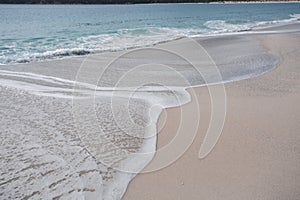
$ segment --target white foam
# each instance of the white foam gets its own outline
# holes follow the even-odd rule
[[[237,24],[227,23],[226,21],[222,20],[213,20],[209,21],[204,24],[206,26],[210,29],[212,29],[212,31],[210,31],[206,34],[203,35],[221,35],[240,32],[242,31],[246,31],[250,33],[251,33],[255,32],[252,30],[258,30],[263,28],[267,28],[271,27],[284,25],[297,22],[300,18],[300,14],[291,14],[289,19],[278,20],[266,21],[250,22],[241,24]],[[199,35],[200,34],[196,35],[199,36]]]
[[[218,33],[222,33],[235,32],[239,31],[250,30],[253,25],[253,23],[235,24],[226,23],[224,20],[213,20],[206,22],[204,25],[211,29],[213,29],[214,30],[209,32],[213,34]]]

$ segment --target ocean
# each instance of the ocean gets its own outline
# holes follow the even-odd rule
[[[107,51],[115,51],[152,45],[157,43],[188,36],[218,34],[243,31],[257,28],[282,22],[291,22],[300,19],[300,3],[255,3],[247,4],[241,3],[239,4],[172,4],[130,5],[0,5],[0,64],[32,62],[42,60]]]

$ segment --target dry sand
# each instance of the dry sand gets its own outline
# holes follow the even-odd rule
[[[256,78],[226,84],[227,102],[227,112],[225,124],[221,137],[211,153],[202,160],[198,159],[199,149],[205,135],[210,117],[210,99],[206,88],[195,88],[195,92],[200,102],[195,101],[195,95],[192,102],[180,108],[168,108],[162,117],[167,116],[166,124],[162,124],[163,119],[159,120],[164,127],[158,136],[158,149],[167,144],[174,135],[180,121],[180,109],[188,109],[192,113],[199,103],[201,119],[197,135],[193,143],[185,153],[178,160],[167,167],[155,172],[140,174],[131,182],[123,199],[218,199],[272,199],[295,200],[300,198],[300,108],[299,104],[300,100],[300,34],[278,34],[276,35],[264,35],[256,36],[269,51],[280,58],[279,66],[274,70]],[[187,132],[193,130],[183,130]]]

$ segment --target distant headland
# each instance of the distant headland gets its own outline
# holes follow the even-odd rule
[[[244,0],[0,0],[0,4],[141,4],[162,3],[215,3],[246,2],[290,2],[290,0],[281,1],[283,0],[278,1],[270,0],[260,0],[256,1],[250,0],[252,1]]]

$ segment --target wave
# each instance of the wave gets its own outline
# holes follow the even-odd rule
[[[266,28],[270,27],[274,25],[283,25],[288,23],[292,23],[300,20],[300,14],[291,14],[289,19],[278,20],[264,21],[251,22],[241,23],[240,24],[227,22],[224,20],[213,20],[207,21],[204,25],[211,30],[208,34],[224,33],[228,33],[245,31],[256,30],[262,28]]]
[[[260,28],[260,27],[264,28],[269,27],[275,25],[280,25],[287,24],[299,21],[300,19],[300,14],[291,14],[289,19],[278,20],[268,21],[264,21],[258,22],[256,23],[256,27],[254,28]]]
[[[210,29],[211,29],[210,33],[224,33],[233,32],[244,31],[251,30],[252,23],[237,24],[227,23],[226,21],[222,20],[213,20],[206,22],[204,25]]]
[[[71,49],[66,48],[64,49],[60,49],[47,51],[39,53],[33,53],[31,54],[27,52],[24,52],[23,55],[20,53],[17,54],[10,57],[0,56],[0,61],[2,61],[1,64],[18,63],[28,63],[33,61],[48,60],[55,58],[61,58],[69,56],[76,56],[85,55],[89,54],[93,52],[93,50],[86,49],[82,48],[69,48]]]
[[[70,56],[74,56],[85,55],[92,53],[111,52],[136,48],[145,47],[172,40],[192,35],[201,32],[201,30],[187,29],[165,28],[159,28],[154,27],[150,28],[126,29],[121,29],[115,32],[115,33],[85,36],[77,38],[75,42],[74,40],[70,48],[59,48],[65,46],[64,44],[58,44],[58,49],[50,50],[43,52],[31,53],[26,50],[22,50],[17,53],[13,55],[0,55],[0,63],[4,64],[17,63],[26,63],[36,61],[40,61],[45,60],[62,58]]]

